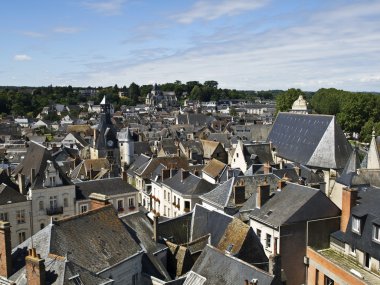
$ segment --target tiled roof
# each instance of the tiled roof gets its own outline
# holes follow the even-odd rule
[[[16,190],[10,187],[3,183],[0,186],[0,205],[4,205],[6,204],[23,202],[27,201],[26,197]]]

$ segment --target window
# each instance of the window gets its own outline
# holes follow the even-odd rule
[[[41,231],[45,226],[44,223],[41,223],[40,226]]]
[[[2,212],[4,213],[0,213],[0,220],[6,222],[10,221],[8,219],[8,213],[6,212]]]
[[[373,239],[378,242],[380,242],[380,226],[376,225],[374,225],[373,228]]]
[[[351,245],[350,248],[350,254],[352,255],[356,255],[356,249],[355,245]]]
[[[361,227],[361,221],[358,217],[352,216],[352,231],[358,233],[360,233]]]
[[[128,203],[129,207],[135,207],[135,203],[134,200],[136,199],[132,198],[128,198]]]
[[[367,268],[370,268],[370,264],[371,258],[370,254],[366,253],[365,254],[364,266]]]
[[[185,211],[190,210],[190,201],[185,201],[184,204]]]
[[[39,210],[42,211],[44,210],[44,202],[43,201],[39,201]]]
[[[270,248],[271,246],[271,235],[270,234],[266,234],[266,248]]]
[[[257,229],[256,233],[259,240],[261,241],[261,230],[259,229]]]
[[[55,187],[56,185],[56,181],[55,176],[53,176],[49,178],[50,180],[50,186]]]
[[[50,196],[50,209],[56,209],[58,208],[57,197],[58,196]]]
[[[164,216],[166,216],[166,206],[164,206]]]
[[[236,157],[238,158],[239,157],[239,153],[236,153]]]
[[[19,232],[18,234],[19,242],[20,244],[25,241],[26,237],[26,233],[24,232]]]
[[[25,223],[25,210],[18,210],[16,211],[16,215],[17,223],[20,224]]]
[[[334,285],[334,280],[333,280],[327,276],[325,276],[324,279],[324,285]]]
[[[166,200],[166,190],[164,190],[164,200]]]
[[[64,197],[63,201],[64,207],[68,207],[68,198],[66,197]]]
[[[84,205],[80,205],[80,213],[84,213],[88,211],[88,205],[86,204],[82,204]]]
[[[124,209],[124,202],[123,204],[124,200],[120,199],[121,200],[117,200],[117,207],[118,211],[123,211]]]

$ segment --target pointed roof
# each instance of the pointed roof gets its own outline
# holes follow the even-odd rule
[[[363,177],[358,175],[357,171],[360,167],[360,161],[358,151],[356,147],[355,147],[352,152],[348,161],[341,175],[335,180],[339,183],[350,187],[356,185],[364,185],[368,184],[364,179]]]
[[[310,115],[281,112],[279,113],[268,137],[267,141],[271,142],[276,149],[277,156],[311,167],[338,169],[344,169],[348,158],[352,152],[352,148],[338,124],[336,122],[335,116],[325,115]]]
[[[100,103],[100,105],[105,105],[106,103],[106,97],[105,95]]]
[[[368,152],[367,163],[367,168],[370,169],[380,169],[380,161],[379,152],[376,141],[375,132],[373,129],[372,136],[372,137],[370,145]]]
[[[228,180],[211,191],[207,193],[202,195],[201,198],[203,200],[207,203],[210,203],[216,207],[220,208],[220,209],[224,210],[224,207],[227,207],[229,200],[236,178],[237,177],[233,177]]]

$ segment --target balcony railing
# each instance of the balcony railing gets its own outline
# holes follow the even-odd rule
[[[46,214],[50,216],[55,215],[63,214],[63,207],[58,207],[54,208],[47,208],[46,210]]]

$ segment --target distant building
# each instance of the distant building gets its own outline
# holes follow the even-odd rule
[[[309,114],[310,112],[307,101],[304,99],[302,95],[300,95],[298,99],[293,103],[292,108],[290,111],[292,113],[305,114]]]

